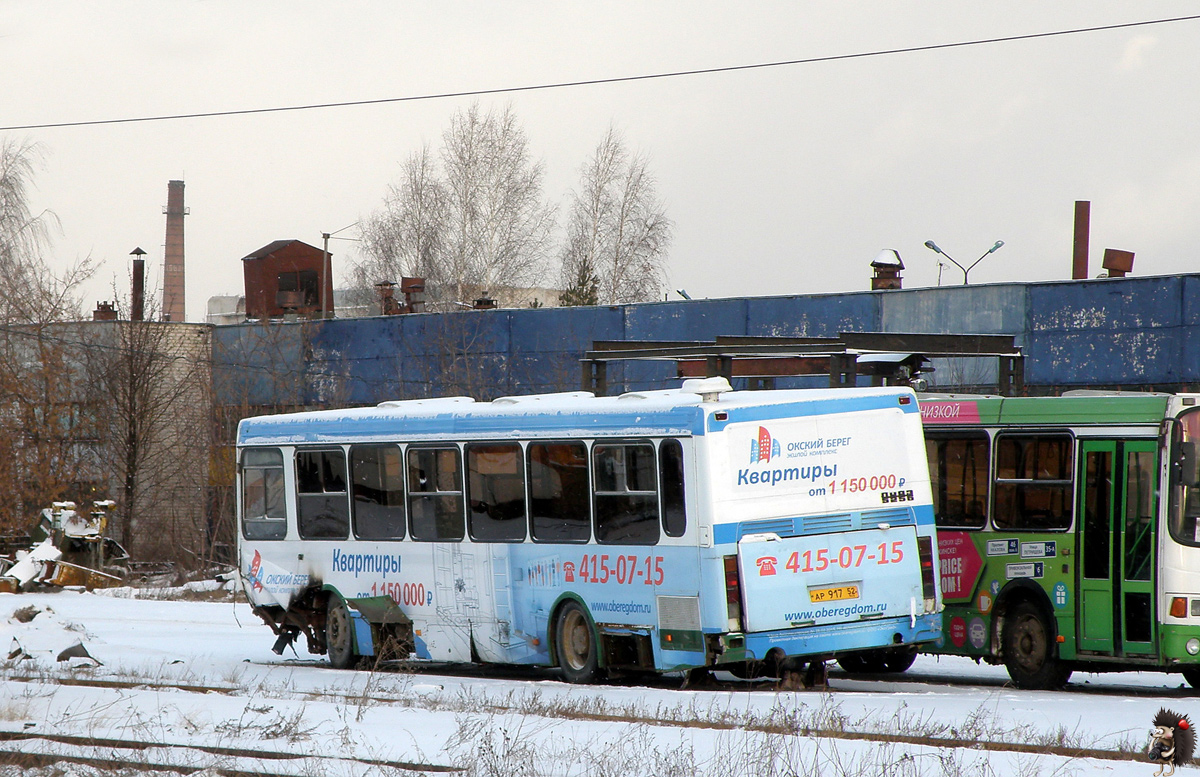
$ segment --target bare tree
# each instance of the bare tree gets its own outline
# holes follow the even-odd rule
[[[579,190],[573,194],[566,241],[562,251],[563,304],[580,304],[591,299],[593,286],[599,304],[620,304],[657,299],[663,284],[667,251],[672,237],[672,222],[666,217],[664,205],[657,197],[654,180],[644,155],[629,152],[620,133],[610,127],[590,159],[582,168]]]
[[[113,495],[117,502],[113,531],[138,556],[188,561],[204,555],[206,542],[204,521],[209,459],[211,416],[206,402],[210,360],[209,330],[200,326],[154,321],[93,322],[88,328],[89,348],[87,375],[101,443],[98,452],[101,467],[114,483]]]
[[[50,232],[58,225],[56,216],[48,210],[34,215],[30,208],[29,197],[35,171],[42,161],[42,148],[35,144],[5,140],[0,145],[0,322],[37,324],[78,318],[80,304],[76,294],[81,283],[91,276],[94,269],[89,259],[85,259],[68,268],[61,276],[55,274],[41,255],[50,245]]]
[[[28,527],[36,510],[56,500],[98,498],[102,487],[93,456],[95,436],[85,385],[78,368],[83,356],[77,324],[64,323],[79,316],[78,286],[92,271],[87,259],[56,277],[41,254],[49,245],[51,228],[57,224],[52,212],[32,213],[29,200],[34,174],[43,157],[39,146],[7,140],[0,143],[0,478],[9,489],[10,499],[0,503],[0,528],[18,532]]]
[[[400,182],[390,186],[382,209],[364,220],[361,230],[361,261],[351,268],[354,285],[366,293],[365,304],[377,303],[371,288],[377,283],[387,281],[397,282],[404,276],[425,277],[428,288],[442,289],[448,281],[447,267],[444,261],[447,220],[447,192],[438,172],[437,163],[429,147],[425,146],[403,163]]]
[[[431,303],[468,303],[478,293],[531,285],[545,274],[554,222],[554,209],[545,202],[543,192],[544,168],[530,156],[527,138],[511,108],[484,113],[477,104],[453,115],[436,161],[428,148],[406,161],[400,183],[392,187],[381,211],[366,219],[363,230],[363,260],[354,271],[361,285],[375,275],[373,282],[396,279],[394,273],[424,276]]]

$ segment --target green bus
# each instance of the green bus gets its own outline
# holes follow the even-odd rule
[[[1073,671],[1156,671],[1181,673],[1191,686],[1200,687],[1200,470],[1200,396],[1084,391],[1057,397],[926,396],[920,399],[938,534],[941,594],[945,602],[942,637],[932,651],[1005,665],[1015,686],[1047,690],[1065,685]]]

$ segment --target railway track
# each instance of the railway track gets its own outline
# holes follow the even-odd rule
[[[0,732],[0,763],[36,766],[64,762],[88,764],[101,768],[132,767],[143,771],[169,770],[187,774],[209,768],[227,776],[292,777],[317,773],[352,774],[355,767],[400,773],[453,773],[460,770],[452,765],[308,755],[289,751],[238,748],[40,733],[29,730]],[[967,743],[957,738],[874,731],[857,731],[765,721],[665,720],[655,715],[568,708],[535,713],[564,720],[747,732],[944,748],[963,748],[996,753],[1023,753],[1114,761],[1140,761],[1145,757],[1139,752],[1038,743],[980,740]],[[173,682],[161,683],[78,677],[51,678],[7,679],[6,681],[93,687],[101,690],[144,689],[238,696],[245,692],[237,687]],[[955,678],[920,673],[899,675],[855,675],[832,671],[833,684],[850,683],[844,690],[870,693],[872,684],[883,680],[891,693],[897,684],[1004,687],[1004,681]],[[452,702],[402,692],[327,694],[322,698],[336,703],[382,705],[437,710],[453,709]],[[438,665],[438,674],[524,681],[553,679],[549,670]],[[1066,689],[1070,692],[1169,697],[1192,696],[1188,690],[1078,685]],[[500,698],[487,700],[471,711],[483,714],[530,713],[517,702]],[[772,691],[770,682],[713,682],[711,689],[744,693]],[[261,687],[257,697],[284,701],[296,697],[293,691],[265,695]],[[678,686],[678,679],[655,677],[650,685]],[[433,675],[428,669],[417,674]]]
[[[361,771],[389,769],[405,773],[428,774],[459,772],[458,768],[446,765],[316,755],[259,749],[245,749],[178,743],[174,744],[132,739],[119,739],[26,732],[0,732],[0,764],[25,767],[54,766],[65,763],[85,765],[101,769],[119,769],[142,771],[168,771],[190,774],[207,769],[214,770],[226,777],[294,777],[298,775],[354,773],[356,767],[362,767]]]

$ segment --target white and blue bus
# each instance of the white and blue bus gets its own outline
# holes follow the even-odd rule
[[[558,666],[569,682],[588,682],[603,672],[727,669],[736,673],[792,671],[808,663],[880,650],[903,657],[942,633],[931,495],[918,404],[911,390],[894,388],[733,392],[724,378],[685,381],[683,388],[598,398],[586,392],[510,397],[482,403],[464,397],[388,402],[375,407],[263,416],[243,420],[238,428],[239,558],[244,587],[252,607],[276,633],[276,653],[304,634],[309,651],[342,668],[370,656]]]

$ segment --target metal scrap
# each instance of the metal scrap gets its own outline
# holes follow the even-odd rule
[[[49,508],[42,510],[32,536],[33,544],[29,550],[17,550],[11,558],[0,557],[0,593],[15,593],[37,584],[60,587],[81,586],[89,589],[114,587],[121,584],[128,568],[129,556],[120,544],[105,535],[109,515],[115,503],[110,500],[94,502],[92,511],[86,514],[79,513],[74,502],[56,502]]]

